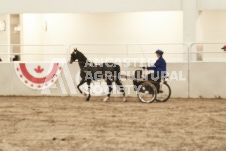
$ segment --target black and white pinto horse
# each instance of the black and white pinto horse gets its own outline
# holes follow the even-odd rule
[[[107,97],[105,97],[103,101],[106,102],[109,98],[111,94],[112,90],[112,83],[115,82],[119,88],[120,91],[123,95],[123,100],[124,102],[128,101],[126,100],[124,88],[121,82],[120,81],[120,66],[116,64],[112,63],[105,63],[98,65],[95,64],[91,62],[89,62],[85,55],[81,52],[76,49],[78,48],[75,48],[71,55],[70,63],[72,63],[77,60],[78,60],[79,65],[81,70],[80,74],[81,80],[78,86],[77,87],[81,94],[85,95],[85,93],[81,91],[81,90],[79,87],[86,82],[88,86],[88,90],[89,94],[86,100],[87,101],[89,101],[91,96],[90,93],[90,85],[93,79],[94,80],[98,80],[105,79],[107,83],[109,90]]]

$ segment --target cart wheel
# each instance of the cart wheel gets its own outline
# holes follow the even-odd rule
[[[159,102],[165,102],[170,98],[171,94],[171,90],[170,86],[166,83],[163,83],[162,86],[161,91],[157,94],[156,101]]]
[[[143,103],[151,103],[156,99],[157,93],[156,87],[154,86],[155,85],[149,82],[145,82],[143,83],[142,83],[139,87],[137,91],[137,93],[139,100]]]

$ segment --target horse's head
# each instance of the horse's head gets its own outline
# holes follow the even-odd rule
[[[74,50],[71,54],[70,64],[71,64],[78,59],[78,53],[76,52],[78,52],[77,48],[74,48]]]

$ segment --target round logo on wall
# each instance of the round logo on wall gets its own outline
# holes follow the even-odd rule
[[[54,83],[55,83],[59,76],[63,68],[63,64],[61,63],[32,63],[18,62],[14,62],[14,66],[16,73],[18,77],[24,84],[30,88],[40,90],[45,89],[49,87]]]

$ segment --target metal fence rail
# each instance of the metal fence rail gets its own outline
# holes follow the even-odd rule
[[[134,55],[139,54],[143,56],[141,57],[146,57],[147,54],[154,54],[156,49],[161,49],[161,47],[167,47],[165,46],[174,47],[180,47],[181,50],[177,52],[167,52],[166,55],[183,55],[184,61],[187,62],[188,60],[189,47],[184,43],[103,43],[76,43],[75,44],[71,44],[68,49],[68,57],[70,57],[70,53],[72,52],[74,47],[83,48],[88,48],[92,51],[86,52],[83,53],[88,54],[106,54],[104,55],[114,54],[125,55],[125,57],[129,57],[130,55]],[[100,48],[103,47],[107,47],[105,52],[99,52],[95,50],[93,49],[95,48],[90,49],[91,46]],[[107,51],[108,47],[110,49],[112,47],[121,47],[120,50],[116,51],[116,50],[108,52]],[[148,51],[148,52],[144,50],[145,48],[143,47],[156,47],[155,49],[149,49],[152,51]],[[139,48],[135,51],[137,52],[131,51],[132,46],[133,47],[136,47],[135,46]],[[158,45],[160,47],[157,47]],[[186,56],[188,57],[185,57]]]
[[[30,55],[35,56],[42,55],[46,56],[44,55],[65,55],[65,58],[67,58],[67,52],[66,45],[60,44],[47,44],[43,45],[31,44],[26,45],[28,44],[0,44],[0,55],[8,56],[7,61],[3,61],[5,62],[9,62],[12,61],[11,58],[13,55]],[[18,53],[13,52],[13,48],[15,48],[16,47],[32,47],[31,49],[35,47],[43,47],[41,48],[48,47],[62,47],[65,52],[66,53],[56,53],[44,52],[42,53],[38,52],[32,53],[33,52],[25,53],[22,52]],[[7,48],[2,48],[2,47],[6,47]]]
[[[189,55],[191,57],[192,55],[199,54],[226,54],[226,53],[222,51],[210,50],[201,50],[203,51],[198,50],[197,46],[200,46],[205,47],[201,49],[209,48],[205,45],[211,46],[216,45],[222,46],[226,44],[226,42],[210,42],[212,43],[203,42],[201,43],[193,43],[189,44],[183,43],[91,43],[81,43],[68,45],[58,44],[50,44],[42,45],[32,44],[28,45],[14,44],[0,44],[0,49],[0,55],[10,55],[8,56],[17,55],[62,55],[67,56],[67,60],[69,57],[73,47],[90,46],[100,46],[98,47],[107,46],[123,46],[125,51],[125,52],[120,51],[115,53],[121,54],[125,54],[126,53],[127,55],[132,54],[142,54],[140,53],[147,54],[153,54],[154,50],[151,52],[146,52],[142,50],[144,46],[160,46],[161,49],[161,46],[182,46],[183,50],[180,51],[182,52],[167,52],[164,54],[169,55],[176,55],[181,54],[188,57],[187,59],[184,59],[185,62],[193,61],[189,59]],[[62,51],[60,52],[34,52],[36,53],[28,52],[23,52],[17,53],[13,52],[13,47],[43,47],[62,47]],[[142,51],[132,52],[129,50],[131,46],[139,46],[141,50]],[[105,51],[107,52],[89,52],[87,53],[100,54],[111,54],[115,52],[109,52]],[[5,48],[4,48],[5,52],[1,51],[3,50],[2,47],[7,47]],[[219,48],[218,46],[219,50],[222,50]]]

